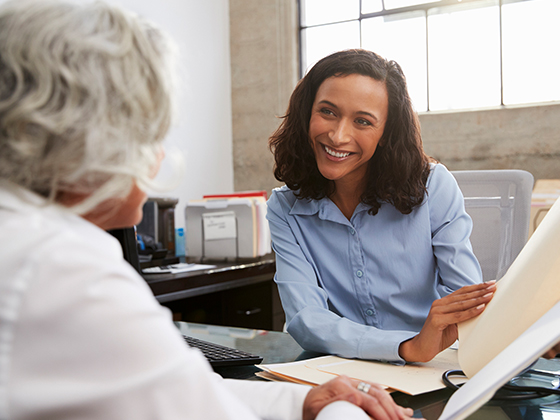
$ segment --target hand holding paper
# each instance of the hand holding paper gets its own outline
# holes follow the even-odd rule
[[[560,303],[558,303],[495,358],[485,366],[471,379],[456,392],[452,396],[448,402],[439,420],[462,420],[475,411],[491,398],[498,389],[513,377],[521,372],[536,359],[548,348],[560,339]]]
[[[471,379],[452,396],[439,420],[459,420],[465,418],[491,398],[496,390],[528,366],[553,345],[557,344],[560,339],[560,202],[558,199],[500,282],[494,298],[482,315],[459,326],[459,332],[461,343],[459,349],[459,361],[462,369]]]
[[[494,297],[485,310],[479,317],[459,325],[459,362],[463,371],[470,377],[481,369],[540,318],[560,300],[560,201],[557,201],[548,213],[504,276],[499,282]]]
[[[432,305],[426,321],[420,333],[413,338],[401,344],[399,351],[400,356],[408,362],[427,362],[431,360],[439,353],[455,342],[458,337],[457,328],[457,323],[468,320],[481,314],[492,298],[496,288],[495,281],[463,287],[451,294],[435,301]]]

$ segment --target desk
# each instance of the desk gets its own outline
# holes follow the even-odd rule
[[[318,356],[319,354],[311,352],[306,352],[286,333],[258,330],[213,326],[190,323],[178,322],[176,324],[182,333],[208,341],[213,342],[257,354],[264,358],[263,364],[290,362]],[[560,420],[560,396],[550,396],[544,398],[528,400],[510,401],[491,401],[468,418],[471,420]],[[416,396],[410,396],[399,392],[393,393],[393,397],[397,403],[414,409],[414,417],[423,417],[427,420],[436,420],[442,412],[445,403],[452,393],[449,389],[440,390]],[[244,367],[217,368],[216,372],[227,378],[255,380],[262,380],[254,375],[259,369],[253,366]]]
[[[269,257],[258,261],[234,263],[206,263],[216,265],[217,268],[173,274],[144,274],[143,276],[157,299],[161,304],[172,310],[175,320],[221,325],[230,325],[242,327],[281,331],[284,321],[284,315],[276,285],[273,280],[276,268],[274,257]]]

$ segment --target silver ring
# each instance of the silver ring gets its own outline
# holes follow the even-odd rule
[[[371,388],[371,384],[364,382],[360,382],[357,386],[357,390],[363,392],[367,394],[370,388]]]

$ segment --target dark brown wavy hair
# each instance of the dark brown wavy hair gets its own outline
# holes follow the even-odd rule
[[[308,133],[312,107],[317,91],[326,78],[357,74],[367,76],[385,83],[388,94],[388,116],[380,143],[368,164],[367,178],[367,186],[361,198],[363,202],[371,207],[369,214],[376,215],[382,202],[393,204],[402,214],[408,214],[423,201],[432,159],[423,152],[419,121],[413,108],[407,89],[406,80],[401,68],[395,61],[389,61],[370,51],[359,49],[353,49],[335,53],[320,60],[297,85],[290,99],[288,109],[280,126],[269,140],[269,146],[274,155],[275,162],[274,173],[275,177],[296,192],[296,196],[301,199],[319,199],[330,196],[335,190],[335,183],[323,177],[318,169]]]

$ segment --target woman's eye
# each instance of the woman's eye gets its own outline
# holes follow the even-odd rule
[[[360,125],[366,126],[370,126],[372,125],[370,121],[363,119],[359,118],[361,119],[357,119],[356,122]]]
[[[334,115],[334,113],[329,109],[324,108],[320,110],[320,112],[326,115]]]

